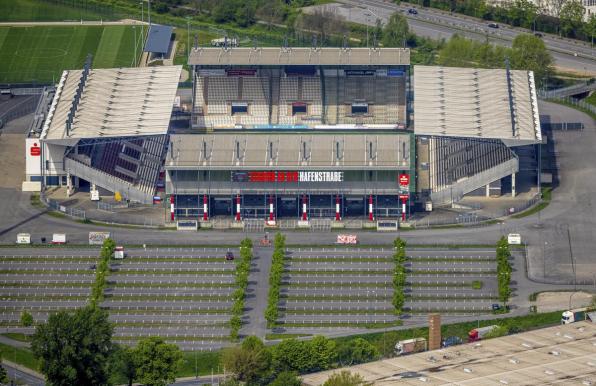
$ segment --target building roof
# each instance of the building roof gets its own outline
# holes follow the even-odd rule
[[[414,66],[414,110],[415,114],[414,125],[416,134],[428,135],[502,139],[519,144],[541,142],[541,136],[537,100],[533,72],[517,70],[510,71],[510,81],[505,69],[483,69],[430,66]]]
[[[82,138],[113,137],[167,134],[170,117],[173,106],[182,66],[165,66],[160,67],[101,69],[90,70],[79,101],[70,130],[67,131],[66,121],[74,102],[83,71],[79,70],[64,71],[43,129],[41,138],[45,140],[66,143],[75,141]]]
[[[317,134],[308,132],[288,134],[278,133],[260,133],[252,132],[248,134],[242,133],[223,133],[199,135],[189,134],[171,135],[171,145],[166,162],[166,167],[173,169],[198,169],[208,167],[212,169],[260,169],[273,168],[277,170],[284,169],[332,168],[337,169],[361,169],[370,167],[372,169],[388,169],[409,168],[410,160],[410,135],[390,133],[386,134]]]
[[[358,373],[368,382],[372,382],[376,385],[500,385],[593,384],[584,382],[588,380],[593,382],[596,378],[596,326],[589,322],[579,322],[571,324],[556,326],[463,345],[452,346],[448,348],[393,358],[345,368],[353,373]],[[338,369],[303,376],[303,383],[310,386],[322,384],[333,373],[345,369]]]
[[[150,25],[150,27],[144,49],[144,52],[149,52],[153,53],[166,54],[168,53],[173,27],[170,26],[158,25]]]
[[[240,65],[256,65],[260,66],[275,65],[317,65],[340,66],[373,66],[410,65],[410,49],[398,48],[351,48],[347,49],[339,48],[319,48],[315,50],[311,48],[302,47],[290,48],[265,47],[251,48],[201,48],[192,49],[189,58],[189,65],[215,66]]]

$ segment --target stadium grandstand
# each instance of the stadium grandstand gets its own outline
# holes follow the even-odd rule
[[[27,139],[27,182],[40,182],[44,186],[66,186],[69,194],[83,185],[88,185],[91,191],[101,188],[113,193],[118,192],[124,199],[144,203],[152,203],[168,144],[168,132],[181,66],[107,69],[91,69],[87,63],[83,70],[64,71],[47,112],[42,114],[45,118],[44,127],[31,130]]]
[[[419,201],[428,201],[438,205],[456,202],[467,194],[482,194],[488,196],[500,196],[505,185],[512,196],[516,196],[516,175],[520,169],[516,148],[531,146],[542,142],[535,84],[532,72],[506,69],[486,69],[414,66],[414,104],[415,118],[413,124],[417,140],[418,169],[417,192]]]
[[[170,124],[181,66],[93,70],[88,67],[64,72],[56,89],[48,91],[38,109],[36,123],[27,140],[27,181],[49,186],[64,185],[69,192],[88,184],[91,191],[100,188],[134,202],[152,203],[158,186],[164,186],[170,205],[170,220],[192,219],[207,223],[214,215],[236,220],[259,219],[275,223],[278,218],[295,218],[307,225],[312,218],[336,219],[365,218],[372,221],[392,219],[404,221],[414,210],[452,204],[467,195],[516,196],[516,176],[521,172],[519,149],[538,150],[541,137],[535,85],[532,72],[522,71],[415,66],[411,78],[408,48],[349,48],[193,47],[188,58],[193,82],[189,129]],[[534,176],[538,187],[539,172]]]

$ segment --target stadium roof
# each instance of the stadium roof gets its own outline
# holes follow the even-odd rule
[[[511,71],[509,80],[505,69],[484,69],[425,66],[414,66],[414,105],[415,117],[414,121],[415,133],[423,135],[452,136],[501,139],[510,145],[540,142],[541,136],[537,100],[533,72],[517,70]]]
[[[155,24],[150,26],[144,50],[146,52],[165,54],[168,52],[172,33],[173,27],[170,26],[156,25]]]
[[[453,346],[444,349],[420,353],[344,368],[353,373],[358,373],[368,382],[372,382],[376,385],[516,385],[551,385],[555,384],[568,385],[591,385],[596,378],[596,326],[588,321],[548,328],[462,345]],[[310,386],[321,385],[334,372],[338,372],[345,369],[338,369],[302,376],[303,383]]]
[[[351,48],[347,49],[339,48],[322,48],[314,49],[305,47],[287,48],[268,47],[248,48],[201,48],[191,50],[189,58],[189,65],[219,66],[226,65],[321,65],[336,66],[383,65],[387,66],[396,65],[410,65],[410,49],[398,48]]]
[[[113,137],[167,134],[170,117],[173,106],[182,66],[166,66],[161,67],[102,69],[91,70],[85,83],[71,127],[67,132],[66,121],[76,96],[83,70],[64,71],[43,129],[41,139],[68,144],[83,138]]]
[[[229,170],[230,168],[237,169],[267,168],[286,169],[327,167],[338,169],[387,168],[385,169],[409,168],[410,158],[410,134],[366,134],[258,133],[253,132],[249,134],[239,133],[223,133],[200,135],[184,134],[171,136],[171,145],[165,166],[172,169],[205,168]]]

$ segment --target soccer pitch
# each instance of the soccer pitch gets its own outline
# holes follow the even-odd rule
[[[37,26],[33,27],[0,27],[0,83],[34,82],[43,83],[57,82],[63,70],[82,68],[88,53],[93,55],[92,68],[131,67],[135,62],[135,31],[137,40],[137,58],[141,55],[144,39],[141,35],[141,27],[123,26]],[[147,34],[147,26],[143,32]]]

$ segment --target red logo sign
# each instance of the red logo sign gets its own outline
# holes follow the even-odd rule
[[[410,179],[409,175],[407,174],[400,174],[399,177],[399,183],[401,186],[405,186],[409,185]]]
[[[36,144],[38,143],[33,143],[33,145],[30,149],[30,155],[33,156],[40,156],[41,152],[41,148]]]
[[[399,199],[403,201],[407,201],[409,199],[409,195],[405,194],[400,194],[399,197]]]

